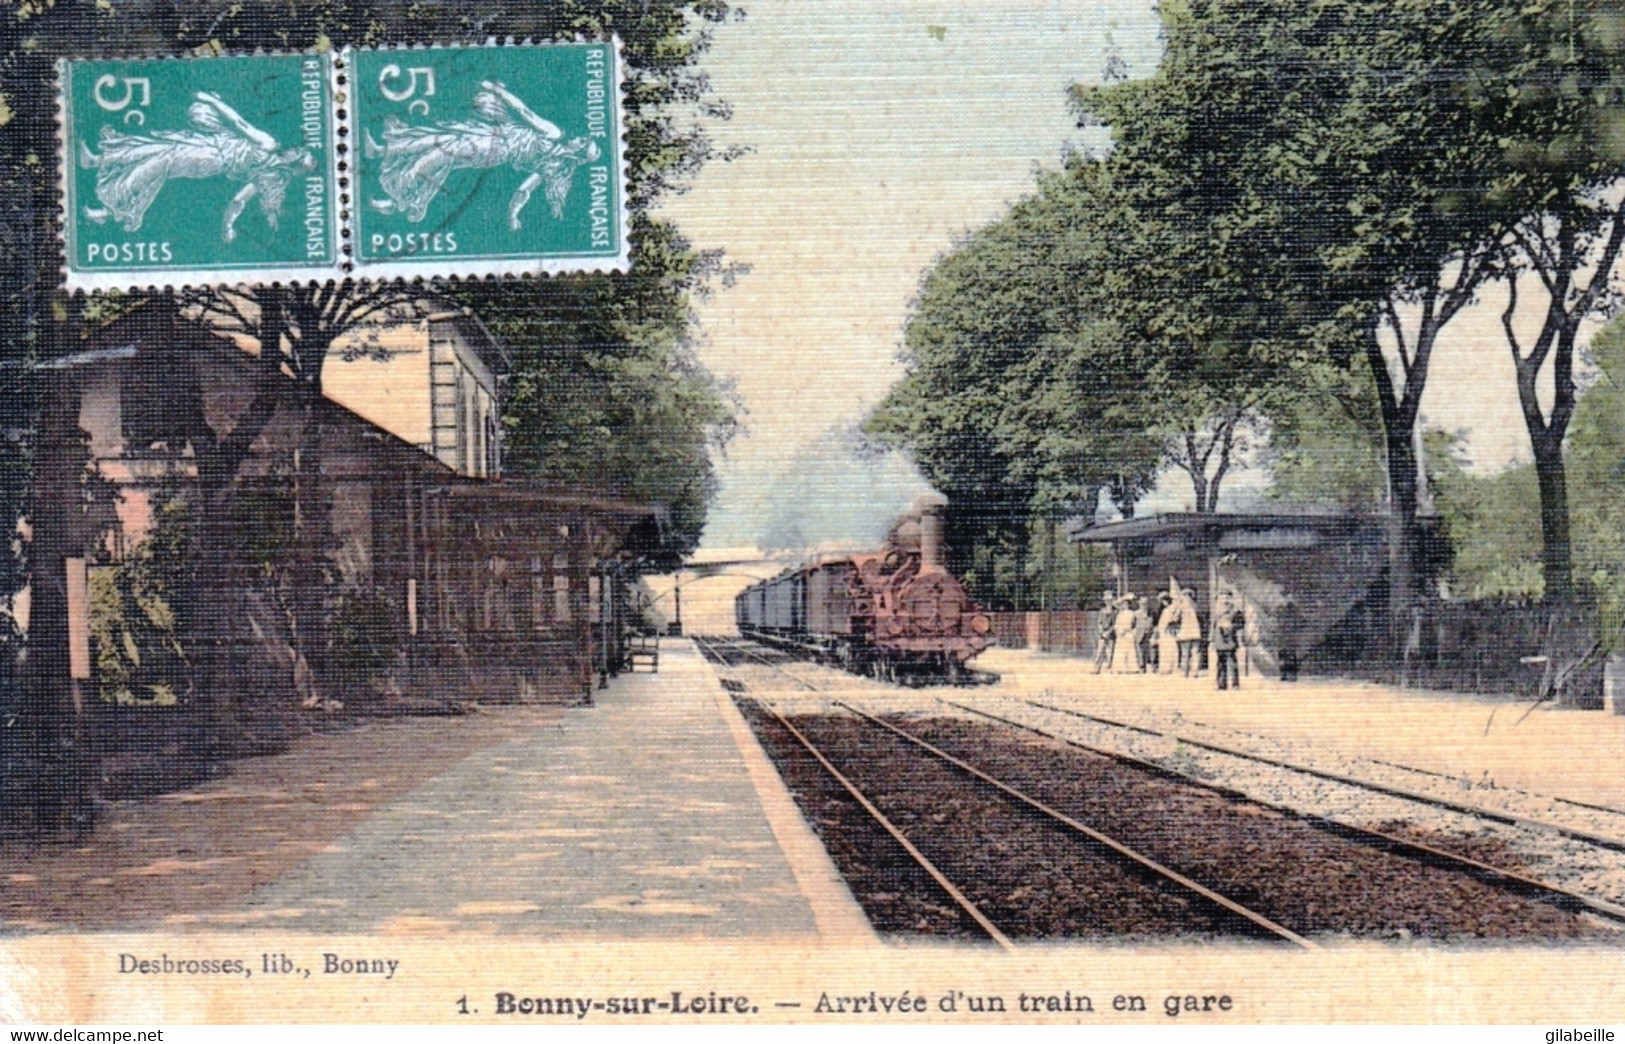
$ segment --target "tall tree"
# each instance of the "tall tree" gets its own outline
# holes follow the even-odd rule
[[[965,564],[975,543],[1006,546],[1017,559],[1015,574],[1022,577],[1032,518],[1081,511],[1091,514],[1102,490],[1130,512],[1156,470],[1157,447],[1132,406],[1141,377],[1118,329],[1093,309],[1100,255],[1110,247],[1100,228],[1106,191],[1097,169],[1081,167],[1079,176],[1053,176],[1003,218],[971,235],[927,272],[905,329],[903,355],[908,371],[868,421],[871,432],[910,451],[929,480],[949,497],[954,549]]]
[[[1189,0],[1161,5],[1167,53],[1156,74],[1147,80],[1076,91],[1081,111],[1113,128],[1114,158],[1142,184],[1143,211],[1164,215],[1173,228],[1196,225],[1202,257],[1173,259],[1184,270],[1206,271],[1219,292],[1199,301],[1199,312],[1235,329],[1234,308],[1244,320],[1231,342],[1237,365],[1262,365],[1277,373],[1304,350],[1345,363],[1352,353],[1362,353],[1376,390],[1382,420],[1391,518],[1391,599],[1397,611],[1415,597],[1418,480],[1414,433],[1437,336],[1496,272],[1506,212],[1499,198],[1502,151],[1493,134],[1476,119],[1460,86],[1482,78],[1492,0],[1361,0],[1305,4],[1294,0]],[[1170,286],[1164,297],[1187,296],[1185,286]]]
[[[1509,192],[1524,209],[1507,233],[1506,261],[1501,275],[1508,297],[1502,323],[1517,379],[1520,404],[1530,439],[1540,494],[1543,584],[1547,597],[1561,601],[1573,596],[1573,557],[1563,446],[1577,403],[1576,352],[1585,320],[1619,306],[1615,273],[1625,241],[1625,141],[1618,129],[1625,117],[1625,45],[1619,36],[1625,21],[1615,4],[1537,2],[1504,13],[1500,22],[1498,65],[1508,69],[1504,83],[1492,81],[1474,95],[1481,114],[1498,134],[1517,177]],[[1520,320],[1519,309],[1532,296],[1537,324],[1532,334]],[[1551,407],[1542,406],[1542,374],[1550,374]]]

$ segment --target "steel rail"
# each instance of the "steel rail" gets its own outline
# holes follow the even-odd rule
[[[819,749],[774,707],[757,698],[755,702],[773,716],[864,809],[955,902],[995,942],[1006,950],[1014,950],[1014,944],[952,881],[909,841],[905,835],[844,775],[829,761]]]
[[[992,786],[1006,795],[1106,847],[1132,862],[1279,937],[1307,949],[1318,950],[1318,946],[1293,931],[1098,831],[929,743],[875,716],[837,700],[832,702],[837,706],[916,745],[964,772]]]
[[[1041,709],[1155,737],[1174,740],[1186,745],[1252,761],[1367,790],[1504,824],[1545,831],[1610,850],[1625,852],[1625,840],[1596,834],[1551,822],[1499,811],[1384,784],[1375,783],[1324,770],[1317,769],[1168,732],[1164,732],[1023,698],[1022,702]]]
[[[730,639],[704,638],[696,636],[694,640],[702,643],[713,652],[718,649],[729,651],[757,660],[761,665],[777,670],[806,687],[812,688],[808,684],[764,657],[743,646],[741,642]],[[721,663],[722,657],[718,654],[717,659],[722,666],[729,667],[738,666],[738,664]]]
[[[1529,876],[1419,841],[1371,828],[1348,823],[1315,813],[1307,813],[1287,805],[1258,798],[1232,788],[1219,785],[1182,771],[1123,752],[1112,751],[1048,732],[1032,725],[938,697],[941,703],[1162,776],[1176,779],[1214,793],[1310,821],[1336,835],[1379,842],[1431,863],[1443,863],[1452,868],[1466,868],[1479,874],[1518,885],[1520,890],[1548,896],[1564,907],[1579,906],[1625,924],[1625,907]]]
[[[812,692],[821,692],[821,689],[787,670],[779,664],[775,664],[763,656],[747,648],[743,647],[741,643],[726,639],[704,639],[714,646],[723,641],[728,642],[727,648],[756,660],[761,664],[784,675],[795,683]]]
[[[719,666],[725,667],[732,666],[722,661],[722,656],[716,654],[717,640],[703,636],[694,635],[689,637],[700,647],[701,655],[714,662]]]
[[[1520,790],[1515,792],[1572,806],[1616,816],[1625,816],[1625,810],[1602,804],[1588,802],[1556,795],[1541,794]],[[1377,758],[1370,758],[1372,763],[1415,774],[1440,779],[1455,781],[1459,778],[1442,772],[1419,768]]]

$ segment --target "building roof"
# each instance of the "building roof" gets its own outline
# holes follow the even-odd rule
[[[1136,540],[1147,540],[1194,532],[1245,529],[1288,528],[1330,530],[1345,528],[1371,522],[1369,518],[1350,514],[1200,513],[1172,513],[1089,526],[1081,516],[1069,519],[1066,527],[1068,541],[1072,543],[1107,543]]]
[[[521,506],[533,505],[572,509],[583,509],[605,514],[638,518],[649,517],[665,522],[669,515],[669,508],[663,504],[628,500],[605,496],[577,487],[511,476],[494,479],[460,475],[457,480],[429,488],[426,493],[455,499],[470,498],[509,502]]]
[[[431,327],[442,326],[453,330],[467,343],[486,366],[500,379],[506,376],[512,369],[511,359],[504,345],[476,315],[462,310],[433,312],[422,320]]]

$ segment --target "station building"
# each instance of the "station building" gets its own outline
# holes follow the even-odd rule
[[[1088,526],[1079,518],[1068,523],[1068,541],[1107,546],[1117,593],[1155,597],[1172,583],[1194,590],[1207,627],[1221,593],[1228,593],[1244,612],[1250,663],[1270,673],[1291,672],[1304,661],[1343,660],[1369,640],[1373,604],[1386,605],[1388,549],[1382,520],[1346,515],[1243,513],[1230,514],[1175,513]]]
[[[221,620],[199,624],[230,664],[223,675],[249,704],[314,706],[326,699],[402,707],[470,698],[589,702],[595,684],[620,667],[623,624],[613,582],[627,559],[659,550],[665,529],[663,508],[501,475],[500,396],[504,358],[497,342],[469,317],[448,313],[378,332],[377,342],[400,350],[329,360],[324,377],[334,396],[312,396],[285,373],[267,373],[252,348],[149,306],[96,331],[81,354],[49,375],[35,460],[36,509],[30,520],[35,582],[22,601],[23,618],[66,617],[69,670],[95,706],[95,669],[100,652],[88,602],[102,579],[152,535],[163,504],[184,498],[198,527],[192,551],[209,583],[227,589]],[[376,671],[320,694],[296,636],[300,612],[319,612],[348,626],[346,639],[371,644]],[[300,598],[289,587],[312,579],[320,589]],[[152,703],[153,693],[121,694],[132,703]],[[354,649],[331,649],[311,655],[347,656]],[[211,496],[219,502],[201,515],[197,505]],[[348,393],[359,409],[334,400]]]
[[[1389,612],[1389,540],[1385,519],[1343,514],[1180,513],[1091,525],[1079,518],[1068,523],[1069,541],[1107,546],[1116,592],[1155,596],[1173,581],[1196,591],[1206,631],[1220,592],[1229,592],[1246,618],[1245,653],[1251,668],[1293,679],[1299,672],[1343,676],[1416,687],[1542,699],[1554,695],[1563,704],[1585,709],[1604,707],[1604,662],[1592,653],[1601,626],[1594,610],[1581,605],[1555,610],[1536,601],[1451,599],[1438,581],[1451,552],[1435,518],[1421,518],[1420,583],[1429,596],[1406,610],[1397,628]]]

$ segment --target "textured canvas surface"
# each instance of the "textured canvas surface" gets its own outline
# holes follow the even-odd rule
[[[1625,345],[1615,268],[1625,237],[1625,48],[1612,4],[1481,0],[1012,0],[492,3],[33,3],[0,6],[0,524],[13,534],[0,570],[0,1022],[43,1025],[332,1024],[561,1027],[1412,1024],[1597,1028],[1625,1011],[1625,723],[1613,689],[1622,625]]]

